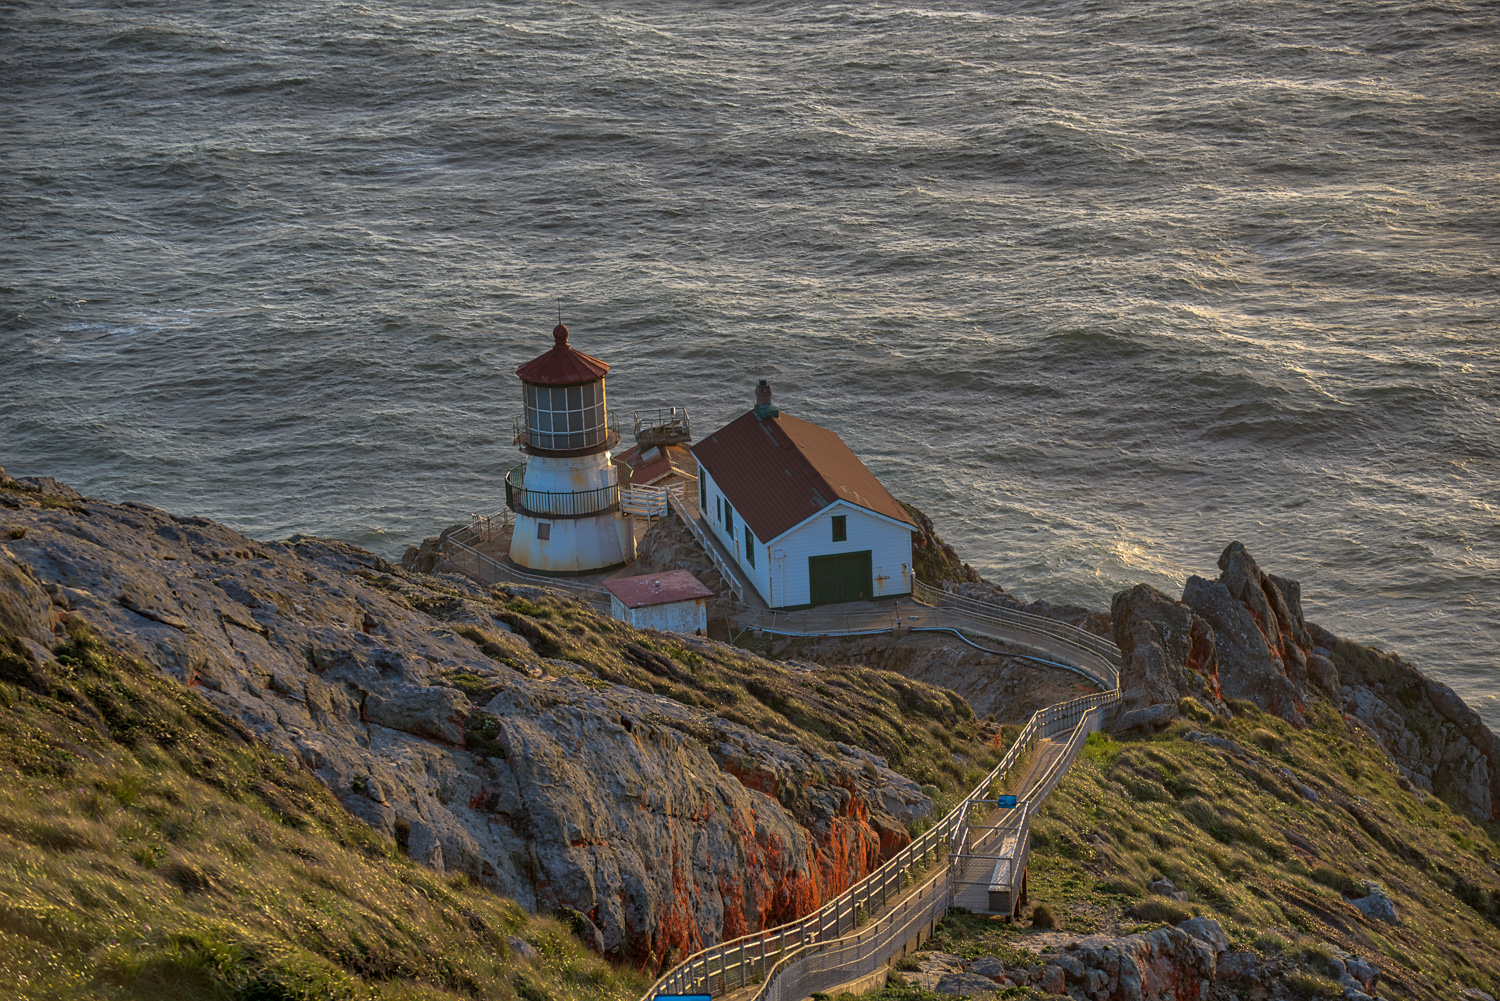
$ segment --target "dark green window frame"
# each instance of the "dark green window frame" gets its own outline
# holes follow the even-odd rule
[[[842,542],[847,541],[847,516],[841,515],[832,516],[832,541],[837,542]]]
[[[745,545],[744,549],[747,564],[752,568],[756,566],[755,557],[755,538],[747,525],[744,530],[744,541]]]

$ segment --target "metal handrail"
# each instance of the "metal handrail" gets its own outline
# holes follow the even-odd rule
[[[691,430],[689,416],[685,407],[672,407],[633,412],[634,434],[636,442],[643,450],[652,445],[683,443],[691,440]]]
[[[909,882],[915,865],[930,858],[944,862],[945,886],[941,910],[946,910],[952,896],[952,871],[945,861],[960,842],[973,804],[986,797],[993,784],[1008,773],[1037,739],[1081,726],[1084,718],[1119,701],[1118,688],[1058,703],[1035,712],[997,766],[950,813],[867,877],[804,918],[703,949],[664,974],[643,998],[650,999],[659,994],[690,993],[699,989],[712,993],[716,982],[721,992],[738,980],[741,987],[762,976],[766,978],[756,998],[779,998],[781,993],[771,993],[791,956],[785,956],[775,964],[783,969],[767,969],[765,956],[784,953],[788,938],[801,945],[842,938],[855,930],[855,916],[862,910],[869,913],[889,902],[892,895]],[[823,984],[831,987],[860,975],[858,970],[846,966],[837,968],[840,978]],[[801,998],[820,987],[799,983],[791,997]],[[1047,777],[1047,792],[1057,778]],[[1023,813],[1023,822],[1029,826],[1030,814]],[[772,942],[778,943],[777,950],[768,950]],[[883,964],[893,953],[879,960]]]
[[[571,597],[586,601],[598,608],[608,611],[610,595],[606,588],[566,578],[545,576],[526,573],[513,565],[499,561],[471,545],[474,540],[468,527],[449,535],[445,542],[445,562],[454,564],[459,571],[490,585],[503,584],[518,584],[562,591]]]
[[[1050,634],[1103,656],[1117,666],[1120,661],[1120,653],[1117,646],[1110,640],[1067,623],[939,589],[918,580],[913,580],[913,594],[930,604],[963,610],[1002,623]]]
[[[518,464],[507,471],[504,480],[507,507],[514,512],[540,518],[570,519],[612,512],[620,507],[620,488],[618,482],[587,490],[575,491],[542,491],[525,488],[525,464]]]

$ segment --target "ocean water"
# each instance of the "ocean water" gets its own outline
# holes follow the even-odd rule
[[[512,369],[546,348],[559,308],[578,347],[609,360],[614,410],[685,405],[702,433],[751,406],[755,379],[769,378],[781,408],[838,430],[896,494],[920,505],[973,566],[1019,595],[1105,607],[1116,589],[1144,580],[1174,594],[1238,538],[1268,571],[1302,580],[1310,618],[1402,654],[1449,683],[1500,726],[1500,98],[1500,9],[1495,3],[1091,2],[456,4],[72,2],[0,2],[0,462],[16,475],[52,474],[89,493],[215,517],[259,538],[316,532],[391,555],[471,513],[499,510],[519,393]]]

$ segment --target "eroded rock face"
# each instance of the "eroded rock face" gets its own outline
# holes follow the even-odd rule
[[[836,745],[817,752],[769,738],[698,707],[600,680],[578,666],[541,655],[523,635],[530,619],[499,611],[489,594],[464,578],[410,575],[370,553],[330,540],[297,538],[285,544],[258,542],[205,519],[179,517],[142,505],[116,505],[4,481],[0,496],[0,632],[32,645],[45,657],[70,619],[85,622],[112,648],[170,673],[324,781],[351,811],[428,865],[469,874],[537,912],[567,906],[582,915],[582,934],[607,954],[645,964],[806,913],[908,842],[906,824],[932,808],[918,787],[870,755]]]
[[[1283,718],[1302,722],[1303,694],[1308,675],[1306,658],[1311,644],[1300,603],[1300,585],[1264,574],[1239,542],[1228,545],[1219,559],[1220,579],[1211,582],[1197,576],[1188,578],[1182,600],[1207,622],[1214,632],[1221,690],[1226,698],[1244,698]]]
[[[1220,684],[1214,632],[1208,623],[1185,604],[1175,601],[1148,585],[1143,584],[1116,594],[1110,607],[1113,637],[1122,654],[1121,687],[1124,693],[1123,708],[1129,711],[1163,703],[1174,708],[1184,696],[1192,696],[1206,705],[1220,706]]]
[[[1299,583],[1263,572],[1242,545],[1235,541],[1220,555],[1220,579],[1188,578],[1180,604],[1144,585],[1116,594],[1112,608],[1115,638],[1123,653],[1124,708],[1113,727],[1147,729],[1166,724],[1175,701],[1187,694],[1210,706],[1209,694],[1251,701],[1264,710],[1301,725],[1308,699],[1326,698],[1375,737],[1411,784],[1436,792],[1481,820],[1500,819],[1500,741],[1451,688],[1426,677],[1400,658],[1339,638],[1304,618]]]
[[[1340,692],[1343,710],[1366,726],[1412,784],[1457,803],[1482,820],[1500,819],[1500,740],[1450,687],[1427,677],[1399,657],[1342,640],[1317,629],[1315,654],[1335,660],[1343,685]]]

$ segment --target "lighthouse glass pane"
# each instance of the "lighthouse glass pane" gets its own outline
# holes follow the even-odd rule
[[[531,445],[544,449],[582,449],[596,446],[604,440],[607,423],[604,386],[601,380],[591,383],[567,387],[525,385],[526,423]]]

